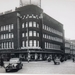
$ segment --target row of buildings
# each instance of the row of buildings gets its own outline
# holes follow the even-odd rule
[[[65,49],[65,42],[64,33],[63,24],[62,24],[51,17],[42,11],[44,10],[42,9],[36,5],[32,4],[24,6],[14,9],[16,10],[14,11],[8,11],[4,13],[1,13],[0,16],[0,55],[6,59],[10,59],[12,57],[18,57],[22,59],[23,60],[27,60],[29,58],[32,60],[46,60],[47,58],[47,57],[51,56],[53,58],[55,56],[64,56],[66,52],[66,55],[74,51],[69,50],[71,51],[68,50],[70,49]],[[69,42],[67,46],[66,44],[66,48],[70,47],[69,46]],[[67,42],[66,43],[67,45]]]
[[[75,40],[70,40],[66,39],[65,42],[65,57],[69,59],[73,57],[75,57]]]

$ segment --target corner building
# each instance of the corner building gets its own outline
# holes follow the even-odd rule
[[[21,8],[16,8],[14,12],[9,12],[11,13],[4,14],[0,16],[0,52],[3,57],[6,57],[10,59],[12,57],[19,57],[23,60],[28,60],[26,59],[30,58],[30,60],[46,60],[47,58],[47,57],[51,56],[53,59],[53,56],[58,55],[56,56],[64,55],[65,46],[63,45],[65,45],[64,40],[64,34],[63,25],[46,14],[45,14],[41,8],[35,5],[26,5],[28,6],[19,7]]]

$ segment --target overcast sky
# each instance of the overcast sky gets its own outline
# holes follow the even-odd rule
[[[75,0],[42,0],[41,5],[41,6],[45,13],[46,13],[55,19],[60,22],[64,25],[65,35],[66,38],[71,39],[75,39]],[[19,6],[19,0],[0,0],[0,12],[3,12],[9,10],[14,9],[16,9],[14,8]]]

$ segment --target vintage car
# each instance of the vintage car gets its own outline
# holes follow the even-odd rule
[[[19,58],[11,58],[8,64],[5,68],[6,73],[7,72],[15,69],[16,70],[22,69],[23,64],[22,63]]]
[[[60,63],[60,59],[58,58],[57,57],[54,61],[55,66],[56,65],[59,65]]]

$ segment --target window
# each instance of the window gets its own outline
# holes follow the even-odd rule
[[[1,26],[1,31],[3,31],[3,26]]]
[[[26,22],[26,27],[28,27],[28,22]]]
[[[29,41],[30,47],[32,47],[32,40]]]
[[[6,39],[8,39],[8,34],[6,34]]]
[[[3,39],[3,35],[1,35],[1,39]]]
[[[4,50],[5,48],[5,42],[4,44]]]
[[[47,43],[47,50],[48,48],[48,41]]]
[[[46,35],[45,33],[45,37],[46,39]]]
[[[23,32],[22,35],[23,38],[25,36]]]
[[[2,50],[3,48],[3,42],[2,44]]]
[[[33,31],[33,35],[36,36],[36,31]]]
[[[44,28],[44,23],[43,25],[43,30]]]
[[[43,33],[43,39],[45,37]]]
[[[37,33],[37,37],[39,37],[39,33]]]
[[[37,47],[39,47],[39,41],[37,41]]]
[[[8,48],[8,41],[7,43],[7,50]]]
[[[25,43],[26,42],[22,41],[22,47],[25,47]]]
[[[45,49],[46,47],[46,41],[45,43]]]
[[[9,42],[9,48],[11,48],[11,42]]]
[[[9,24],[9,31],[11,31],[11,28]]]
[[[24,28],[24,23],[22,23],[22,28]]]
[[[14,48],[14,42],[12,42],[12,48]]]
[[[27,32],[26,34],[26,38],[28,36]]]
[[[45,31],[46,29],[46,24],[45,26]]]
[[[33,22],[33,27],[36,27],[36,22]]]
[[[37,24],[37,28],[39,28],[39,24]]]
[[[12,38],[14,38],[13,32],[11,35]]]
[[[26,47],[28,47],[28,41],[26,41]]]
[[[6,25],[6,30],[8,30],[8,25]]]
[[[5,25],[4,27],[4,32],[5,30]]]
[[[12,23],[11,25],[11,29],[14,29],[14,27]]]
[[[36,40],[34,40],[34,47],[36,47]]]
[[[48,40],[48,36],[47,34],[47,38]]]
[[[46,30],[48,31],[48,25]]]
[[[32,22],[29,22],[29,27],[32,27]]]
[[[32,31],[29,31],[29,36],[32,36]]]
[[[5,33],[4,35],[4,40],[5,38]]]
[[[11,34],[9,32],[9,38],[11,38]]]

